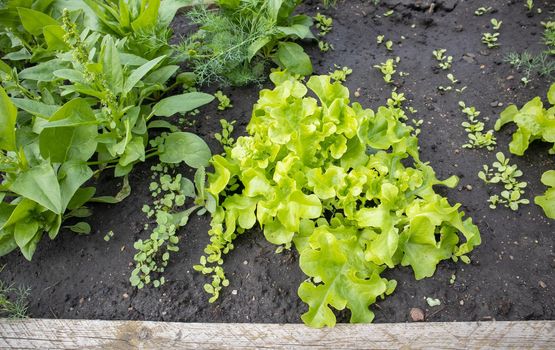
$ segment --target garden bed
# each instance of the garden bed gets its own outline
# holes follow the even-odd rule
[[[546,218],[541,208],[533,204],[521,206],[517,212],[502,207],[492,210],[487,204],[490,188],[476,177],[483,164],[492,164],[496,152],[462,148],[468,137],[460,122],[466,121],[457,104],[461,100],[476,107],[490,129],[503,109],[512,102],[520,106],[535,96],[545,96],[550,82],[537,77],[525,88],[520,81],[521,74],[504,61],[505,54],[514,51],[541,52],[541,25],[555,8],[551,1],[535,1],[542,12],[528,15],[521,1],[487,1],[496,11],[491,15],[475,17],[474,12],[483,3],[451,0],[435,1],[431,8],[426,1],[391,1],[375,6],[370,1],[340,1],[335,8],[321,9],[317,1],[307,1],[299,10],[312,16],[321,11],[334,19],[334,28],[325,38],[336,49],[322,54],[315,43],[304,45],[313,61],[315,74],[325,74],[334,70],[333,65],[347,66],[353,70],[346,83],[351,92],[358,91],[351,99],[373,109],[384,104],[392,91],[373,66],[391,57],[384,47],[376,45],[376,36],[383,34],[394,42],[394,55],[401,57],[398,70],[409,73],[395,82],[417,112],[414,117],[423,119],[419,138],[421,158],[430,163],[441,180],[455,174],[461,179],[455,189],[437,189],[453,204],[458,202],[481,230],[482,242],[470,255],[471,264],[442,261],[433,277],[415,281],[411,269],[405,267],[385,272],[384,277],[398,280],[398,286],[393,295],[371,307],[376,315],[375,322],[404,322],[410,320],[410,308],[424,309],[427,321],[525,320],[550,320],[555,318],[555,289],[554,221]],[[5,267],[0,275],[5,282],[31,287],[29,315],[44,318],[211,322],[297,323],[307,308],[297,296],[298,285],[306,278],[298,266],[298,256],[294,250],[275,255],[276,247],[267,242],[259,229],[252,229],[239,237],[225,264],[230,283],[215,303],[210,304],[202,287],[207,279],[193,269],[208,241],[209,216],[194,216],[180,232],[180,251],[173,256],[165,272],[166,284],[158,288],[146,287],[140,291],[130,286],[129,277],[133,268],[134,241],[149,234],[142,229],[147,220],[140,208],[151,201],[149,189],[152,161],[138,165],[130,175],[131,195],[117,205],[93,204],[94,215],[87,220],[94,230],[90,235],[80,236],[63,229],[55,241],[43,239],[30,263],[18,251],[0,259]],[[258,86],[222,89],[233,101],[233,109],[221,112],[212,104],[202,109],[192,130],[206,140],[214,153],[222,151],[213,135],[221,130],[219,119],[237,120],[236,133],[243,134],[260,90]],[[524,174],[521,179],[528,182],[527,199],[543,193],[545,187],[538,181],[544,171],[555,168],[555,159],[547,153],[548,145],[536,141],[523,157],[510,156]],[[438,93],[438,86],[448,84],[445,73],[437,69],[432,51],[443,47],[454,58],[451,71],[466,89],[461,95],[455,92]],[[491,17],[503,20],[498,49],[488,50],[480,41],[481,33],[489,30]],[[106,171],[98,181],[98,193],[115,194],[122,182]],[[511,127],[496,133],[499,150],[507,154]],[[176,36],[190,29],[182,17],[174,21]],[[427,297],[440,299],[442,305],[431,307],[425,302]],[[349,312],[341,312],[338,321],[348,321]],[[107,243],[103,238],[111,230],[115,235]],[[184,173],[192,179],[193,172],[183,167]],[[382,16],[390,8],[395,10],[391,16]]]

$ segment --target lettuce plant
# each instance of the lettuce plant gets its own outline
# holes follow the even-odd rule
[[[509,145],[510,152],[516,155],[523,155],[533,141],[538,140],[554,144],[549,151],[550,154],[555,154],[555,84],[552,84],[547,94],[548,101],[551,106],[545,109],[541,97],[536,97],[528,102],[520,109],[514,105],[508,106],[501,114],[495,125],[495,130],[499,131],[503,125],[513,122],[517,126],[517,130],[512,134],[512,140]],[[553,169],[543,174],[542,181],[545,185],[552,187],[542,196],[535,197],[535,203],[541,206],[549,218],[555,219],[555,214],[554,210],[555,202],[555,196],[553,192]]]
[[[411,135],[413,129],[400,121],[403,111],[393,105],[380,108],[375,112],[356,103],[350,104],[348,89],[337,81],[332,83],[330,76],[312,76],[305,86],[286,72],[275,72],[270,76],[276,87],[272,90],[261,90],[259,102],[253,106],[252,118],[247,128],[248,136],[239,137],[234,146],[223,155],[212,156],[213,173],[209,175],[209,192],[218,200],[209,232],[211,242],[195,269],[212,276],[212,283],[205,285],[205,290],[216,300],[223,286],[228,284],[222,267],[224,255],[234,248],[234,241],[237,236],[259,224],[268,241],[288,250],[293,244],[300,253],[300,266],[308,279],[299,286],[298,295],[309,307],[301,319],[312,327],[333,326],[336,320],[332,307],[338,310],[351,309],[351,322],[371,322],[374,316],[369,307],[376,299],[392,292],[397,282],[381,277],[383,270],[400,265],[411,266],[417,279],[432,276],[439,262],[448,259],[468,261],[467,255],[481,240],[477,227],[459,211],[460,204],[450,205],[447,199],[436,193],[432,185],[456,186],[456,176],[440,182],[432,168],[419,157],[417,137]],[[317,98],[308,97],[309,88]]]

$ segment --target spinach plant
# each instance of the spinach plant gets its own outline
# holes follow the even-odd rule
[[[149,130],[155,128],[167,128],[172,124],[154,117],[168,117],[176,113],[188,112],[211,101],[214,96],[197,92],[163,98],[173,87],[168,83],[178,69],[165,54],[150,60],[127,51],[126,38],[93,30],[85,20],[89,14],[81,10],[58,9],[54,3],[35,0],[29,8],[8,6],[4,11],[8,13],[16,12],[17,17],[0,22],[0,31],[5,36],[15,38],[8,43],[8,53],[0,63],[0,141],[0,157],[2,176],[0,191],[2,210],[0,217],[0,255],[6,254],[18,247],[27,259],[31,258],[43,234],[47,233],[52,240],[56,237],[63,221],[71,217],[86,217],[91,212],[82,206],[89,201],[117,203],[131,192],[126,177],[136,163],[154,156],[167,163],[185,162],[192,167],[205,166],[210,155],[208,147],[198,136],[188,133],[171,133],[150,148],[148,140]],[[105,169],[114,169],[114,176],[124,177],[122,191],[113,197],[95,197],[95,187],[83,187],[96,174]],[[91,231],[89,225],[82,222],[68,227],[79,234]]]

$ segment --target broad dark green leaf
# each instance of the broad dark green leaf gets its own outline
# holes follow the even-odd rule
[[[171,77],[180,67],[176,65],[167,65],[169,66],[164,66],[156,70],[151,72],[150,74],[145,77],[144,82],[148,84],[165,84]]]
[[[118,50],[116,46],[112,37],[108,35],[104,37],[101,47],[102,47],[100,57],[103,68],[103,72],[106,79],[112,92],[116,94],[120,94],[123,88],[123,72],[121,64]]]
[[[42,238],[43,232],[39,231],[32,239],[28,244],[23,247],[20,248],[21,252],[26,259],[30,261],[31,261],[33,255],[36,250],[37,245],[41,238]]]
[[[127,145],[124,152],[120,158],[119,164],[124,167],[138,160],[143,161],[145,160],[145,148],[143,138],[138,136],[134,136],[131,140]]]
[[[47,162],[45,162],[37,166],[33,167],[19,175],[9,188],[13,192],[30,199],[36,202],[57,214],[62,214],[62,205],[60,188],[57,177],[51,164]]]
[[[57,21],[51,17],[41,12],[37,11],[28,8],[18,7],[18,13],[22,24],[25,29],[30,33],[35,36],[40,36],[43,32],[43,27],[50,25],[60,25]]]
[[[70,226],[64,226],[69,229],[73,232],[79,234],[86,234],[84,235],[90,234],[91,230],[91,226],[88,223],[84,222],[78,222],[77,224]]]
[[[90,199],[90,202],[95,202],[102,203],[115,204],[120,202],[129,196],[131,192],[131,188],[129,184],[128,177],[126,176],[123,178],[123,182],[121,190],[114,196],[103,196],[95,197]]]
[[[1,229],[2,230],[23,220],[31,216],[31,212],[37,207],[37,203],[27,198],[23,198],[11,212],[9,216],[5,222],[3,222]]]
[[[62,164],[58,172],[58,177],[60,185],[62,208],[63,213],[67,207],[79,188],[93,176],[93,172],[88,165],[83,162],[74,161],[70,161]]]
[[[171,96],[163,99],[154,105],[151,115],[158,116],[168,117],[178,113],[183,113],[191,111],[214,100],[214,96],[205,93],[197,92],[192,92],[179,95]]]
[[[39,224],[36,220],[28,219],[30,220],[21,221],[15,224],[14,229],[14,238],[17,244],[20,248],[24,248],[33,238],[36,235],[39,228]]]
[[[129,93],[142,78],[155,67],[159,63],[167,57],[165,55],[156,58],[142,65],[133,71],[127,78],[124,85],[123,92],[125,94]]]
[[[82,125],[84,126],[68,127],[46,128],[41,133],[39,137],[39,145],[41,154],[45,159],[49,159],[55,163],[62,163],[68,160],[87,161],[95,152],[97,145],[96,137],[98,132],[96,125]]]
[[[211,152],[207,144],[198,136],[194,134],[186,132],[176,132],[170,134],[165,137],[161,152],[159,155],[160,161],[167,163],[177,163],[184,162],[188,165],[194,168],[206,167],[211,156]]]
[[[68,63],[62,61],[57,59],[54,59],[49,61],[32,66],[23,70],[19,74],[19,78],[39,81],[48,82],[53,81],[59,79],[51,73],[57,70],[63,69],[68,67]]]
[[[292,73],[301,75],[306,76],[312,74],[313,69],[312,64],[308,55],[306,54],[301,46],[295,43],[289,42],[279,42],[279,47],[277,53],[277,58],[281,66],[282,66]]]
[[[16,145],[15,128],[17,116],[17,110],[15,106],[6,93],[4,89],[0,85],[0,149],[5,150],[12,151],[16,150]]]
[[[63,38],[65,34],[64,30],[61,26],[56,24],[57,25],[48,25],[43,28],[43,32],[45,40],[48,46],[48,49],[54,51],[65,51],[70,47],[65,43]]]
[[[56,112],[60,107],[56,105],[48,105],[44,103],[37,101],[24,98],[12,98],[13,103],[20,109],[32,114],[42,116],[48,118]]]
[[[93,111],[86,100],[81,98],[75,98],[65,104],[56,111],[51,117],[48,124],[44,128],[72,127],[86,125],[97,124],[97,122]]]
[[[67,208],[71,210],[79,208],[82,206],[92,198],[96,192],[96,188],[94,187],[82,187],[84,188],[79,188],[71,199],[67,206]]]
[[[153,30],[157,24],[158,18],[158,11],[160,7],[160,0],[143,0],[143,4],[146,4],[146,6],[143,10],[138,18],[131,23],[133,30],[138,32],[143,31]]]

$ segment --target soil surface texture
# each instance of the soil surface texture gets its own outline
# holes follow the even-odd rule
[[[370,1],[347,0],[338,2],[335,8],[323,9],[318,1],[306,1],[298,10],[311,16],[319,12],[333,17],[334,28],[325,38],[335,49],[322,54],[314,41],[304,45],[312,58],[316,75],[334,71],[334,64],[350,67],[353,71],[345,83],[351,89],[352,99],[373,110],[384,104],[392,91],[374,65],[396,56],[401,58],[397,70],[410,74],[395,78],[399,90],[409,98],[406,105],[416,108],[415,119],[423,119],[420,136],[421,158],[430,162],[440,179],[455,174],[461,178],[455,189],[438,189],[452,204],[458,202],[481,230],[482,244],[470,254],[472,261],[469,265],[447,261],[440,263],[434,277],[416,281],[410,269],[400,267],[386,273],[384,277],[396,279],[399,285],[392,295],[372,306],[377,322],[410,322],[410,308],[422,308],[427,321],[517,320],[555,319],[555,221],[546,219],[540,207],[533,204],[522,206],[517,213],[502,207],[492,211],[486,203],[493,188],[476,177],[483,165],[495,161],[495,151],[503,151],[507,156],[512,126],[506,127],[497,134],[498,148],[494,151],[461,148],[468,136],[460,124],[466,120],[457,103],[461,100],[481,111],[480,119],[491,129],[501,111],[510,103],[521,105],[535,96],[545,97],[550,81],[536,76],[526,88],[520,81],[522,75],[503,60],[511,51],[540,53],[545,47],[541,42],[543,28],[540,22],[548,19],[555,6],[553,1],[535,1],[535,6],[544,11],[528,15],[522,1],[509,0],[467,1],[445,0],[382,0],[377,7]],[[128,281],[133,266],[134,242],[150,234],[142,228],[148,220],[140,208],[151,201],[149,190],[152,162],[136,166],[130,177],[132,194],[118,205],[93,204],[94,214],[88,221],[94,229],[90,235],[80,236],[64,228],[54,241],[43,239],[30,263],[17,251],[0,259],[2,281],[31,287],[29,314],[37,318],[120,319],[201,322],[247,322],[298,323],[307,308],[297,296],[297,288],[305,278],[298,265],[298,256],[294,251],[275,254],[276,247],[266,242],[259,229],[252,230],[239,237],[224,266],[231,284],[224,289],[218,301],[211,305],[202,287],[207,279],[191,268],[198,261],[208,240],[209,217],[195,215],[186,227],[180,230],[180,251],[173,255],[165,274],[166,284],[158,288],[148,287],[137,291]],[[205,139],[215,153],[222,151],[213,134],[220,131],[219,119],[237,120],[235,136],[244,133],[260,86],[242,88],[224,88],[235,108],[219,112],[214,103],[200,111],[191,129]],[[531,200],[546,190],[539,180],[543,171],[555,168],[555,158],[547,153],[548,145],[535,141],[524,157],[510,156],[524,173],[523,180],[529,183],[525,196]],[[452,91],[440,94],[437,87],[450,85],[446,71],[439,70],[431,51],[444,47],[454,59],[450,72],[462,82],[455,87],[468,86],[462,94]],[[498,49],[488,49],[481,42],[482,32],[492,32],[490,18],[502,20]],[[107,172],[98,181],[100,194],[115,194],[122,184]],[[191,30],[183,14],[173,22],[176,38]],[[375,41],[381,33],[394,42],[392,53]],[[480,6],[492,6],[494,12],[475,17],[474,12]],[[429,307],[425,297],[438,298],[442,305]],[[349,312],[340,312],[338,322],[348,322]],[[108,243],[102,238],[111,229],[116,234]],[[183,168],[184,174],[192,179],[192,170]],[[391,9],[395,10],[391,16],[382,15]],[[212,93],[220,88],[214,86],[207,89]]]

